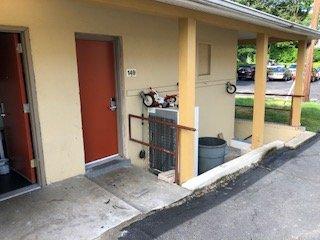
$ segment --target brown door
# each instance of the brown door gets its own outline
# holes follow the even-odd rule
[[[77,38],[76,44],[80,92],[82,121],[85,155],[85,162],[87,163],[107,157],[118,153],[117,128],[117,123],[116,108],[111,107],[112,103],[115,103],[116,90],[115,85],[115,70],[114,47],[113,42],[103,41],[81,40]]]
[[[33,153],[31,135],[29,115],[24,109],[24,104],[27,104],[27,100],[24,77],[20,53],[18,53],[17,48],[19,41],[19,34],[15,33],[0,33],[0,100],[3,123],[4,123],[4,133],[7,152],[7,155],[10,160],[11,166],[13,169],[33,183],[36,182],[36,178],[35,169],[31,167],[31,161],[33,158]]]

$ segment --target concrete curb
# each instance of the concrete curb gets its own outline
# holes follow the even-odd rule
[[[186,182],[182,184],[182,187],[192,191],[198,190],[208,186],[217,182],[221,179],[230,175],[232,175],[240,171],[245,171],[253,166],[263,159],[264,156],[269,152],[274,149],[279,149],[284,147],[285,145],[283,141],[275,141],[265,145],[248,153],[229,162],[223,164],[217,167],[198,176],[193,178]]]
[[[180,205],[195,197],[199,197],[207,191],[210,191],[220,184],[233,178],[255,166],[271,151],[280,149],[286,147],[295,149],[307,142],[317,135],[316,133],[306,132],[306,134],[303,133],[295,138],[286,143],[279,140],[265,145],[231,161],[223,164],[205,173],[191,179],[181,186],[192,191],[189,195],[184,197],[169,205],[146,213],[142,213],[129,220],[122,223],[114,228],[107,231],[98,239],[111,239],[118,238],[121,234],[122,230],[134,222],[141,220],[159,211]],[[206,191],[203,190],[209,187]]]

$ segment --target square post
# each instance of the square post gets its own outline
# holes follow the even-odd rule
[[[298,42],[298,47],[297,66],[295,83],[294,94],[295,95],[303,95],[304,85],[304,81],[309,81],[307,78],[306,80],[304,75],[305,71],[305,67],[307,51],[307,40],[303,40]],[[297,127],[301,126],[301,107],[303,99],[302,97],[293,97],[292,104],[292,121],[291,119],[292,126]]]
[[[254,149],[259,147],[263,145],[264,139],[264,132],[265,110],[265,96],[266,86],[267,72],[268,50],[268,36],[262,33],[258,33],[256,41],[256,64],[255,77],[254,100],[253,116],[252,139],[252,148]]]
[[[196,70],[196,31],[197,25],[195,19],[187,18],[180,18],[179,21],[179,124],[190,127],[194,127],[195,111],[195,92]],[[179,149],[179,167],[180,177],[180,184],[185,182],[194,176],[194,141],[195,133],[192,131],[181,130],[180,135]]]

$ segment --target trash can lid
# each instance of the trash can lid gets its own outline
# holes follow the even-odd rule
[[[204,146],[219,146],[227,144],[225,140],[213,137],[203,137],[199,138],[199,145]]]

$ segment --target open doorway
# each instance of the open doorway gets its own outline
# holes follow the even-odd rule
[[[4,195],[32,185],[37,183],[37,176],[32,137],[32,132],[30,116],[30,109],[28,96],[26,88],[26,77],[22,52],[21,37],[21,33],[10,33],[0,32],[0,199]]]

